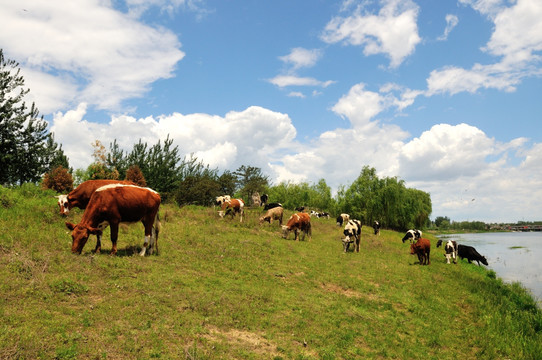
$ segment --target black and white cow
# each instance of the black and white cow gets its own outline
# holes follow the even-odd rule
[[[488,264],[487,259],[483,256],[477,252],[475,248],[471,246],[463,245],[459,244],[458,247],[458,256],[462,259],[466,258],[470,264],[472,260],[477,261],[477,262],[480,267],[480,261],[481,263],[487,266]]]
[[[351,243],[354,243],[354,251],[359,252],[360,248],[361,233],[362,225],[360,221],[354,219],[348,221],[345,226],[343,233],[345,237],[342,239],[344,252],[346,253]]]
[[[283,207],[281,203],[276,202],[274,203],[269,203],[265,205],[263,210],[267,210],[278,207]]]
[[[344,224],[342,223],[348,222],[350,218],[349,214],[343,213],[339,215],[336,220],[338,226],[342,226]]]
[[[403,244],[406,240],[409,240],[411,244],[414,240],[414,242],[418,240],[422,237],[422,231],[415,229],[410,229],[412,230],[408,230],[402,240]]]
[[[267,202],[269,198],[268,194],[264,194],[260,196],[260,206],[264,206],[264,208],[267,204]]]
[[[329,218],[329,213],[325,212],[317,212],[313,210],[311,210],[310,215],[312,217],[322,218],[324,217]]]
[[[375,220],[373,224],[374,235],[380,235],[380,231],[381,225],[378,221]]]
[[[447,264],[450,264],[450,260],[452,257],[454,265],[455,264],[457,264],[458,250],[458,245],[456,241],[452,240],[448,240],[445,245],[444,247],[445,251],[445,256],[447,260]],[[440,238],[436,243],[437,248],[441,246],[443,242]]]

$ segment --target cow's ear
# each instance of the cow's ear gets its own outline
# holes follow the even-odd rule
[[[102,230],[98,229],[99,228],[95,228],[89,227],[91,228],[88,228],[90,234],[97,235],[102,235]]]
[[[69,230],[74,230],[74,229],[76,225],[72,223],[68,222],[65,222],[66,226]]]

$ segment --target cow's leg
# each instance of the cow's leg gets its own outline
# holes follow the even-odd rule
[[[241,207],[239,214],[240,212],[240,224],[243,220],[243,212],[244,212],[242,208]]]
[[[112,246],[111,255],[116,255],[117,251],[117,242],[118,236],[119,224],[116,222],[111,222],[110,225],[111,238]]]
[[[453,263],[456,264],[457,264],[457,253],[455,250],[453,253],[452,251]]]
[[[153,247],[154,241],[153,237],[154,229],[154,217],[151,221],[148,217],[143,219],[143,223],[145,228],[145,234],[143,247],[140,253],[138,254],[141,256],[145,256],[147,251],[147,248],[149,248],[149,254],[152,254]]]
[[[449,264],[450,264],[450,260],[451,254],[447,253],[445,255],[446,259],[446,263]]]
[[[360,248],[360,238],[359,236],[355,238],[356,244],[355,243],[356,247],[356,252],[358,252],[359,254]]]
[[[99,235],[95,235],[97,236],[97,240],[95,250],[94,248],[94,253],[100,253],[101,249],[101,236],[102,236],[100,233]]]
[[[426,253],[427,265],[430,265],[430,249],[428,249]]]

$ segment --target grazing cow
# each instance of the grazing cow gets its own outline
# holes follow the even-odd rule
[[[265,205],[263,210],[267,210],[277,207],[283,207],[281,203],[276,202],[274,203],[269,203]]]
[[[283,238],[287,239],[289,234],[293,229],[295,236],[295,241],[297,241],[299,236],[299,232],[303,233],[301,241],[306,237],[304,236],[308,234],[310,240],[312,236],[310,217],[307,213],[300,212],[292,215],[289,219],[286,225],[282,226]]]
[[[410,250],[410,254],[412,255],[416,254],[418,257],[420,265],[429,265],[430,263],[430,242],[429,240],[424,238],[420,238],[417,242],[411,243]]]
[[[77,207],[81,209],[85,209],[93,193],[99,188],[106,185],[117,183],[135,185],[132,181],[108,180],[88,180],[79,185],[76,189],[72,190],[69,194],[54,196],[58,199],[58,203],[61,215],[67,215],[72,208]]]
[[[463,245],[459,244],[458,247],[458,256],[462,259],[466,258],[470,264],[472,260],[478,261],[477,262],[480,267],[480,262],[485,265],[487,266],[488,264],[487,259],[483,256],[477,252],[475,248],[471,246]]]
[[[265,221],[269,222],[271,224],[273,220],[278,220],[279,222],[279,226],[282,226],[283,218],[283,208],[281,207],[275,207],[273,208],[268,210],[266,214],[260,217],[259,222],[259,224],[261,224]]]
[[[232,219],[238,212],[240,215],[240,222],[244,221],[243,220],[244,207],[244,203],[242,199],[230,199],[229,201],[225,201],[221,206],[221,211],[218,212],[220,217],[223,218],[227,215],[231,215]]]
[[[349,214],[347,214],[343,213],[339,215],[336,220],[338,226],[342,226],[344,224],[342,223],[348,222],[350,218]]]
[[[297,207],[296,206],[295,211],[302,212],[305,210],[305,207],[303,206],[299,207]]]
[[[373,224],[374,235],[380,235],[380,231],[381,225],[378,221],[375,220]]]
[[[342,239],[344,251],[346,253],[351,243],[355,243],[354,246],[354,250],[358,253],[360,249],[361,233],[362,225],[360,221],[353,219],[354,220],[349,220],[345,226],[345,227],[343,232],[346,238]]]
[[[268,194],[264,194],[260,196],[260,206],[264,206],[265,207],[267,203],[269,197]]]
[[[454,264],[457,264],[458,249],[458,245],[456,241],[450,240],[448,240],[445,245],[444,247],[445,251],[445,256],[447,260],[447,264],[450,264],[450,258],[452,258]],[[437,242],[436,247],[438,248],[442,245],[443,241],[440,238]]]
[[[216,197],[215,201],[215,205],[218,206],[222,206],[223,204],[224,203],[231,200],[231,199],[230,195],[222,195],[224,196],[220,196]]]
[[[408,230],[402,240],[403,244],[406,240],[409,240],[411,244],[414,240],[414,242],[418,240],[422,237],[422,231],[414,229],[410,229],[412,230]]]
[[[110,184],[97,189],[92,196],[79,224],[66,223],[67,228],[72,230],[72,252],[80,254],[90,234],[101,235],[103,230],[110,225],[112,247],[111,254],[116,255],[119,224],[123,222],[131,223],[141,221],[145,228],[145,238],[143,248],[139,255],[144,256],[148,247],[151,255],[154,248],[158,253],[158,237],[160,226],[158,212],[161,201],[159,194],[152,189],[140,187],[134,185],[116,184]],[[102,244],[98,241],[95,252],[99,252]]]

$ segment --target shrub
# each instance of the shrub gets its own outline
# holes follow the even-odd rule
[[[133,165],[127,170],[126,175],[126,180],[134,182],[136,185],[144,187],[147,186],[146,181],[142,172],[138,165]]]
[[[50,172],[45,174],[42,181],[42,187],[46,189],[51,189],[56,191],[60,193],[66,193],[70,192],[73,188],[73,179],[71,175],[65,167],[59,166],[50,171]]]

